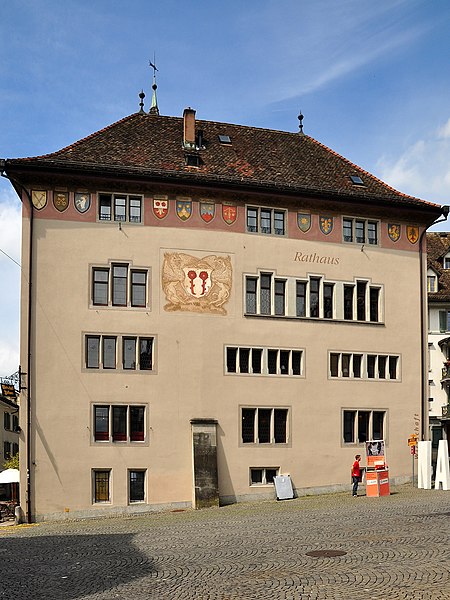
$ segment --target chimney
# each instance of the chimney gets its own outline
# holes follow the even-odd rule
[[[195,117],[196,111],[189,107],[184,110],[183,115],[184,123],[184,127],[183,131],[184,135],[183,140],[183,145],[185,149],[195,149],[196,145],[195,141]]]

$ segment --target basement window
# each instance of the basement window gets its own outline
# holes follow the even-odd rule
[[[230,136],[226,135],[219,135],[219,142],[222,144],[231,144],[231,140]]]

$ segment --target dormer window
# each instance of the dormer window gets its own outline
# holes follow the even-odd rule
[[[186,158],[186,165],[192,167],[199,167],[200,165],[200,158],[198,155],[192,154],[187,154],[185,158]]]
[[[450,253],[446,255],[443,260],[443,265],[444,269],[450,269]]]
[[[427,273],[427,292],[430,293],[434,293],[438,291],[438,279],[436,274],[433,270],[429,269]]]

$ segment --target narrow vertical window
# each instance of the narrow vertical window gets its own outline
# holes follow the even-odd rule
[[[94,406],[94,437],[95,441],[109,441],[109,406]]]
[[[275,315],[285,315],[285,290],[286,282],[285,280],[275,279]]]
[[[271,274],[261,274],[260,279],[260,313],[264,315],[271,315]]]
[[[384,379],[386,378],[386,374],[387,356],[383,356],[381,355],[379,356],[378,357],[378,378],[380,379]]]
[[[379,301],[380,289],[378,288],[370,287],[369,297],[370,307],[370,322],[379,322]]]
[[[113,265],[112,269],[113,273],[112,279],[112,304],[116,306],[126,306],[127,302],[127,281],[128,265]]]
[[[274,409],[274,443],[287,443],[287,409]]]
[[[296,315],[299,317],[306,317],[306,282],[300,281],[296,281]]]
[[[131,305],[135,307],[146,307],[146,295],[147,273],[144,271],[131,271]]]
[[[254,443],[255,439],[255,423],[256,409],[252,408],[243,408],[242,411],[242,443]]]
[[[142,406],[131,406],[129,409],[129,418],[130,422],[129,426],[130,430],[130,441],[144,441],[145,429],[145,408]]]
[[[268,373],[271,374],[276,374],[277,372],[278,354],[278,350],[274,349],[268,349],[267,354],[267,363]]]
[[[283,375],[289,375],[290,373],[289,362],[290,364],[290,358],[291,352],[288,350],[280,350],[280,374]]]
[[[130,197],[129,202],[129,222],[140,223],[141,221],[141,197]]]
[[[331,353],[330,356],[330,373],[332,377],[338,377],[339,375],[339,362],[340,354],[338,353]]]
[[[252,351],[252,372],[256,374],[260,374],[262,371],[262,349],[257,348],[253,348]]]
[[[260,224],[261,228],[260,229],[261,233],[270,234],[271,232],[271,215],[272,211],[269,209],[260,209]]]
[[[366,411],[358,411],[358,443],[364,443],[370,438],[369,434],[370,416],[370,412]]]
[[[351,355],[349,354],[342,354],[341,359],[342,377],[349,377],[350,375],[350,365]]]
[[[237,371],[237,351],[238,349],[234,347],[227,347],[226,350],[226,362],[227,372],[232,373],[236,373]]]
[[[371,245],[377,245],[378,243],[377,222],[372,221],[368,221],[367,226],[367,233],[368,243]]]
[[[114,220],[117,221],[126,221],[126,197],[115,196],[114,199]]]
[[[292,351],[292,374],[295,375],[301,375],[301,357],[302,353],[299,351]]]
[[[93,268],[93,305],[108,305],[109,281],[109,269],[101,269]]]
[[[99,199],[99,220],[106,220],[111,221],[111,196],[106,194],[100,194]]]
[[[102,361],[104,369],[116,369],[116,337],[111,337],[103,336],[103,356]]]
[[[130,469],[129,474],[129,503],[144,502],[145,498],[145,471],[141,470],[135,471]]]
[[[361,378],[361,377],[362,355],[357,354],[353,354],[353,377],[357,378]]]
[[[384,439],[384,417],[385,413],[380,411],[374,411],[372,417],[372,422],[373,420],[372,427],[373,430],[372,435],[372,439],[376,440],[380,440]]]
[[[246,312],[250,314],[256,314],[257,310],[257,279],[250,277],[246,277]]]
[[[139,370],[153,370],[153,338],[139,338]]]
[[[110,473],[109,469],[104,471],[94,471],[94,503],[105,503],[110,502]]]
[[[397,371],[398,357],[396,356],[389,356],[389,378],[392,379],[397,379]]]
[[[127,338],[123,337],[123,368],[127,370],[136,370],[136,338]]]
[[[348,219],[344,218],[343,221],[343,238],[345,242],[353,242],[353,223],[352,219]]]
[[[284,235],[285,233],[285,212],[283,211],[274,211],[274,233],[277,235]]]
[[[319,317],[319,298],[320,278],[310,278],[310,317]]]
[[[250,349],[248,348],[240,348],[239,351],[239,372],[242,373],[249,373],[249,367]]]
[[[355,239],[356,243],[361,243],[361,244],[365,243],[365,221],[357,220],[355,222]]]
[[[367,282],[363,281],[357,281],[357,320],[364,321],[366,320],[366,294]]]
[[[272,409],[268,409],[258,408],[258,443],[271,443],[271,423]]]
[[[344,320],[353,320],[354,316],[353,308],[354,294],[354,285],[344,285]]]
[[[368,378],[375,378],[375,373],[376,359],[377,359],[376,355],[368,355],[367,358],[367,374]]]
[[[355,429],[356,411],[344,411],[343,416],[343,437],[345,443],[355,443]]]
[[[112,435],[113,441],[127,441],[127,406],[112,406],[112,416],[113,430]]]
[[[324,283],[323,290],[323,297],[324,317],[329,319],[333,318],[333,306],[334,284]]]
[[[256,208],[247,208],[247,231],[252,232],[257,232],[257,219],[258,213]]]
[[[100,340],[100,336],[86,336],[86,367],[99,369],[99,358]]]

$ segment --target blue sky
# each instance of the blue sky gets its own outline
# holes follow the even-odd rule
[[[450,78],[449,73],[450,3],[446,0],[230,0],[223,2],[211,0],[127,0],[7,0],[0,4],[0,158],[41,155],[59,149],[139,109],[138,93],[144,88],[148,110],[152,83],[148,61],[155,51],[158,74],[158,100],[161,114],[179,116],[187,105],[196,109],[198,118],[297,132],[299,109],[303,111],[305,132],[405,193],[442,204],[450,203]],[[20,269],[4,252],[20,263],[19,204],[7,180],[0,179],[0,349],[0,377],[16,371],[18,364],[18,317]]]

